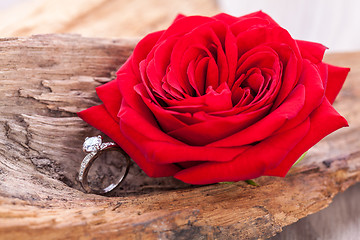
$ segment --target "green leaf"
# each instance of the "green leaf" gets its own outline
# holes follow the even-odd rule
[[[257,184],[254,180],[248,179],[250,180],[245,180],[246,183],[253,186],[259,186],[259,184]]]
[[[259,184],[257,184],[254,180],[248,179],[250,180],[245,180],[243,181],[250,185],[255,186],[259,186]],[[235,182],[219,182],[219,184],[233,184],[237,182]]]
[[[298,160],[294,163],[292,167],[296,166],[297,164],[303,160],[307,153],[308,152],[306,152],[302,154]]]
[[[234,184],[236,182],[219,182],[219,184]]]

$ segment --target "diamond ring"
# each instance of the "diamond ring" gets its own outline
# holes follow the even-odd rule
[[[100,135],[95,137],[87,137],[84,142],[83,147],[84,152],[88,153],[84,158],[82,162],[80,167],[78,179],[80,182],[83,188],[87,193],[104,194],[109,193],[117,188],[120,184],[125,178],[128,173],[130,165],[130,158],[117,144],[113,142],[109,142],[103,143]],[[101,154],[106,151],[116,151],[120,152],[124,155],[127,162],[126,169],[123,175],[119,177],[119,178],[116,182],[111,184],[103,189],[94,189],[89,186],[88,178],[88,174],[91,167],[94,162]]]

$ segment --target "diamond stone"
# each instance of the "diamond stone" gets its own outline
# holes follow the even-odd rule
[[[102,140],[101,136],[96,136],[98,137],[91,137],[86,139],[83,145],[83,150],[86,152],[90,152],[99,150],[102,142]]]

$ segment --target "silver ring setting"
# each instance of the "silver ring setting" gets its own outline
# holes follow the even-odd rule
[[[130,165],[130,158],[117,144],[113,142],[109,142],[103,143],[100,135],[95,137],[87,137],[84,142],[83,147],[83,151],[87,154],[82,161],[79,172],[78,180],[79,180],[83,188],[87,193],[104,194],[110,193],[116,189],[126,177],[128,173]],[[126,162],[126,168],[124,174],[118,178],[116,182],[111,184],[103,189],[98,190],[94,189],[89,186],[88,178],[88,174],[91,167],[94,162],[101,154],[106,151],[116,151],[120,152],[125,156]]]

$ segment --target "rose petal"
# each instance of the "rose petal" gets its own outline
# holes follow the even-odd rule
[[[252,19],[258,19],[265,20],[272,25],[277,26],[279,25],[270,17],[270,16],[265,13],[261,11],[258,11],[256,12],[241,16],[242,17],[236,17],[223,13],[218,14],[212,17],[212,18],[226,22],[229,25],[231,25],[240,21],[241,23],[243,20]]]
[[[259,11],[245,15],[241,17],[239,17],[239,19],[243,19],[250,18],[254,17],[268,20],[272,27],[273,26],[279,26],[269,15],[261,11]]]
[[[190,32],[194,29],[206,23],[215,21],[215,19],[209,17],[199,16],[190,16],[185,18],[179,19],[170,26],[164,33],[160,38],[159,41],[163,41],[163,40],[168,38],[171,36],[180,36]]]
[[[186,124],[182,122],[177,118],[173,116],[171,111],[167,111],[162,108],[156,104],[146,97],[147,92],[146,91],[144,84],[139,84],[135,86],[135,90],[142,98],[144,102],[155,116],[157,120],[162,128],[163,131],[167,132],[175,130],[182,127],[187,126]]]
[[[219,13],[221,14],[214,15],[212,18],[222,21],[229,25],[230,25],[240,20],[238,19],[240,18],[232,16],[225,13]]]
[[[324,88],[326,89],[328,78],[328,64],[326,64],[322,62],[318,64],[317,64],[319,71],[322,81]]]
[[[124,137],[120,131],[119,126],[108,113],[103,105],[99,105],[90,108],[78,113],[79,117],[108,136],[120,146],[139,166],[148,176],[155,177],[164,177],[173,175],[180,170],[178,167],[172,164],[164,164],[160,165],[152,163],[147,162],[142,154],[138,151],[136,147]]]
[[[134,85],[135,86],[140,83],[136,77],[132,72],[131,68],[132,58],[130,57],[126,63],[121,67],[121,72],[119,69],[116,80],[118,84],[118,88],[124,100],[124,101],[128,102],[131,107],[142,113],[142,115],[155,125],[157,123],[156,122],[152,114],[144,103],[142,99],[139,95],[134,89]]]
[[[249,30],[250,31],[243,32],[236,36],[237,38],[237,43],[239,51],[239,56],[243,55],[248,51],[260,45],[267,45],[273,48],[280,58],[284,68],[282,80],[281,88],[275,103],[273,106],[273,109],[277,108],[282,102],[289,94],[296,84],[299,77],[301,73],[301,63],[302,65],[301,56],[297,44],[286,30],[279,27],[275,27],[271,28],[257,28]],[[249,41],[248,39],[252,39],[254,41]]]
[[[250,29],[262,27],[267,27],[271,24],[270,23],[267,19],[264,19],[256,17],[251,17],[253,18],[244,18],[237,21],[230,26],[230,28],[232,32],[235,36]]]
[[[310,115],[310,128],[307,134],[295,147],[288,155],[279,165],[272,169],[267,169],[264,174],[274,176],[285,176],[288,171],[300,156],[323,138],[338,129],[343,127],[348,126],[346,119],[341,116],[331,105],[329,101],[326,98],[321,105]]]
[[[186,15],[182,14],[178,14],[175,18],[172,24],[178,20],[179,20],[186,17]]]
[[[303,107],[305,99],[305,89],[303,85],[299,84],[288,97],[281,106],[259,121],[245,129],[232,135],[228,137],[212,143],[207,146],[214,147],[229,147],[245,145],[260,141],[268,137],[290,119],[294,118]]]
[[[113,80],[96,88],[97,95],[104,104],[104,106],[108,112],[114,120],[114,121],[119,122],[119,118],[117,116],[119,109],[120,109],[122,97],[120,92],[118,88],[118,84],[117,84],[116,80]]]
[[[184,182],[194,184],[208,184],[226,181],[237,181],[255,178],[260,176],[265,172],[267,168],[271,168],[279,164],[299,141],[305,136],[308,131],[310,125],[308,120],[297,127],[289,131],[272,136],[261,142],[249,148],[233,160],[228,162],[218,163],[204,163],[178,172],[174,177]]]
[[[222,91],[219,93],[215,91],[211,88],[209,88],[206,94],[202,96],[198,97],[190,97],[180,101],[167,99],[162,100],[170,107],[166,107],[166,109],[179,111],[180,112],[188,112],[192,113],[204,111],[204,112],[208,112],[221,111],[228,110],[232,108],[231,93],[225,82],[225,84],[218,89]],[[192,106],[197,106],[194,108],[192,112]]]
[[[157,73],[155,66],[155,62],[153,58],[150,62],[146,62],[146,60],[143,60],[140,64],[140,70],[144,83],[148,86],[150,91],[149,90],[149,94],[153,95],[153,92],[157,93],[160,96],[165,97],[166,93],[162,87],[163,83],[161,80],[163,75]],[[155,98],[154,101],[156,101]]]
[[[275,102],[273,106],[274,109],[278,107],[282,102],[289,94],[297,83],[298,80],[301,73],[300,68],[301,70],[302,61],[299,61],[297,57],[296,57],[294,53],[291,53],[288,60],[284,66],[281,87],[277,95]]]
[[[328,48],[323,45],[318,43],[306,41],[298,40],[296,40],[296,42],[300,50],[302,57],[309,60],[313,63],[319,63],[322,61],[325,51]]]
[[[317,69],[316,65],[305,59],[303,62],[303,67],[302,74],[300,77],[299,83],[303,84],[305,87],[305,101],[304,106],[301,110],[297,115],[297,116],[289,121],[282,127],[277,131],[285,131],[294,127],[298,125],[306,119],[313,111],[315,109],[322,103],[325,95],[323,83],[318,69]]]
[[[143,135],[131,126],[124,122],[120,122],[121,131],[125,134],[130,141],[136,144],[138,150],[145,156],[146,160],[150,163],[159,164],[182,163],[187,162],[202,161],[209,162],[213,161],[218,162],[224,162],[232,160],[236,156],[244,151],[249,148],[249,146],[245,146],[230,148],[225,148],[223,149],[219,148],[191,146],[183,144],[176,144],[169,142],[158,141],[150,139]]]
[[[194,93],[193,93],[186,74],[190,62],[195,60],[198,56],[209,57],[208,70],[211,74],[207,74],[206,89],[210,84],[215,90],[219,85],[221,80],[225,81],[228,77],[228,67],[224,53],[224,45],[227,28],[222,22],[217,21],[213,21],[197,27],[177,41],[172,51],[171,58],[171,70],[168,74],[169,79],[173,82],[177,82],[181,86],[183,91],[192,97]]]
[[[134,49],[133,53],[132,54],[127,61],[131,62],[131,66],[126,66],[126,68],[121,67],[118,71],[117,74],[127,73],[131,73],[135,75],[135,78],[139,81],[141,78],[139,68],[139,63],[146,58],[146,57],[153,48],[156,43],[161,36],[163,35],[164,31],[157,31],[159,32],[154,32],[147,35],[141,40],[139,42]]]
[[[239,58],[238,63],[238,67],[236,71],[238,77],[240,74],[245,73],[250,69],[255,68],[262,69],[260,68],[265,68],[274,69],[274,71],[279,71],[279,57],[277,53],[271,48],[267,46],[260,46],[252,49],[248,51]]]
[[[199,79],[196,78],[196,70],[197,66],[194,65],[196,65],[195,60],[192,60],[189,64],[186,72],[191,86],[195,91],[196,92],[196,96],[194,97],[198,97],[204,94],[204,89],[205,77],[203,76],[201,76],[203,71],[200,72],[200,75]],[[206,58],[202,58],[199,62],[202,65],[204,64],[204,60],[208,60]],[[204,69],[204,66],[201,67]],[[207,63],[206,61],[206,65],[207,67]]]
[[[335,66],[328,64],[328,78],[325,95],[331,104],[335,101],[335,99],[340,91],[348,74],[350,70],[350,68],[344,68]]]
[[[233,35],[231,31],[227,31],[226,33],[225,42],[225,54],[227,59],[228,69],[228,78],[227,82],[228,86],[232,86],[233,82],[235,79],[235,74],[237,66],[238,52],[235,36]]]
[[[258,27],[260,28],[249,29],[248,31],[242,32],[236,35],[235,36],[237,40],[237,44],[239,52],[239,56],[240,56],[251,49],[257,46],[264,44],[280,44],[284,46],[288,45],[291,50],[295,53],[296,58],[301,59],[301,56],[297,45],[295,41],[288,32],[284,29],[280,27],[274,27],[270,28],[264,27]],[[253,41],[249,41],[250,38]]]
[[[120,127],[121,131],[128,140],[136,146],[138,150],[144,155],[147,161],[159,164],[193,161],[228,161],[232,159],[241,152],[248,148],[248,146],[225,148],[189,146],[171,137],[157,128],[148,123],[146,119],[145,119],[127,105],[124,102],[121,108]]]
[[[215,119],[206,121],[200,123],[187,126],[168,132],[169,135],[187,144],[194,146],[202,146],[224,138],[244,129],[245,128],[258,121],[270,110],[270,105],[261,109],[245,114],[241,114],[233,116],[227,117],[219,117]]]
[[[209,90],[209,87],[212,87],[214,89],[216,89],[219,85],[219,70],[217,65],[214,59],[210,57],[207,70],[207,73],[205,85],[205,89]]]
[[[161,76],[165,75],[170,63],[170,58],[172,53],[172,49],[173,49],[175,44],[178,40],[178,37],[172,37],[165,40],[158,44],[158,45],[155,50],[154,48],[153,59],[155,64],[156,71],[159,76]],[[147,59],[150,60],[152,59]],[[158,79],[159,80],[162,78]]]

